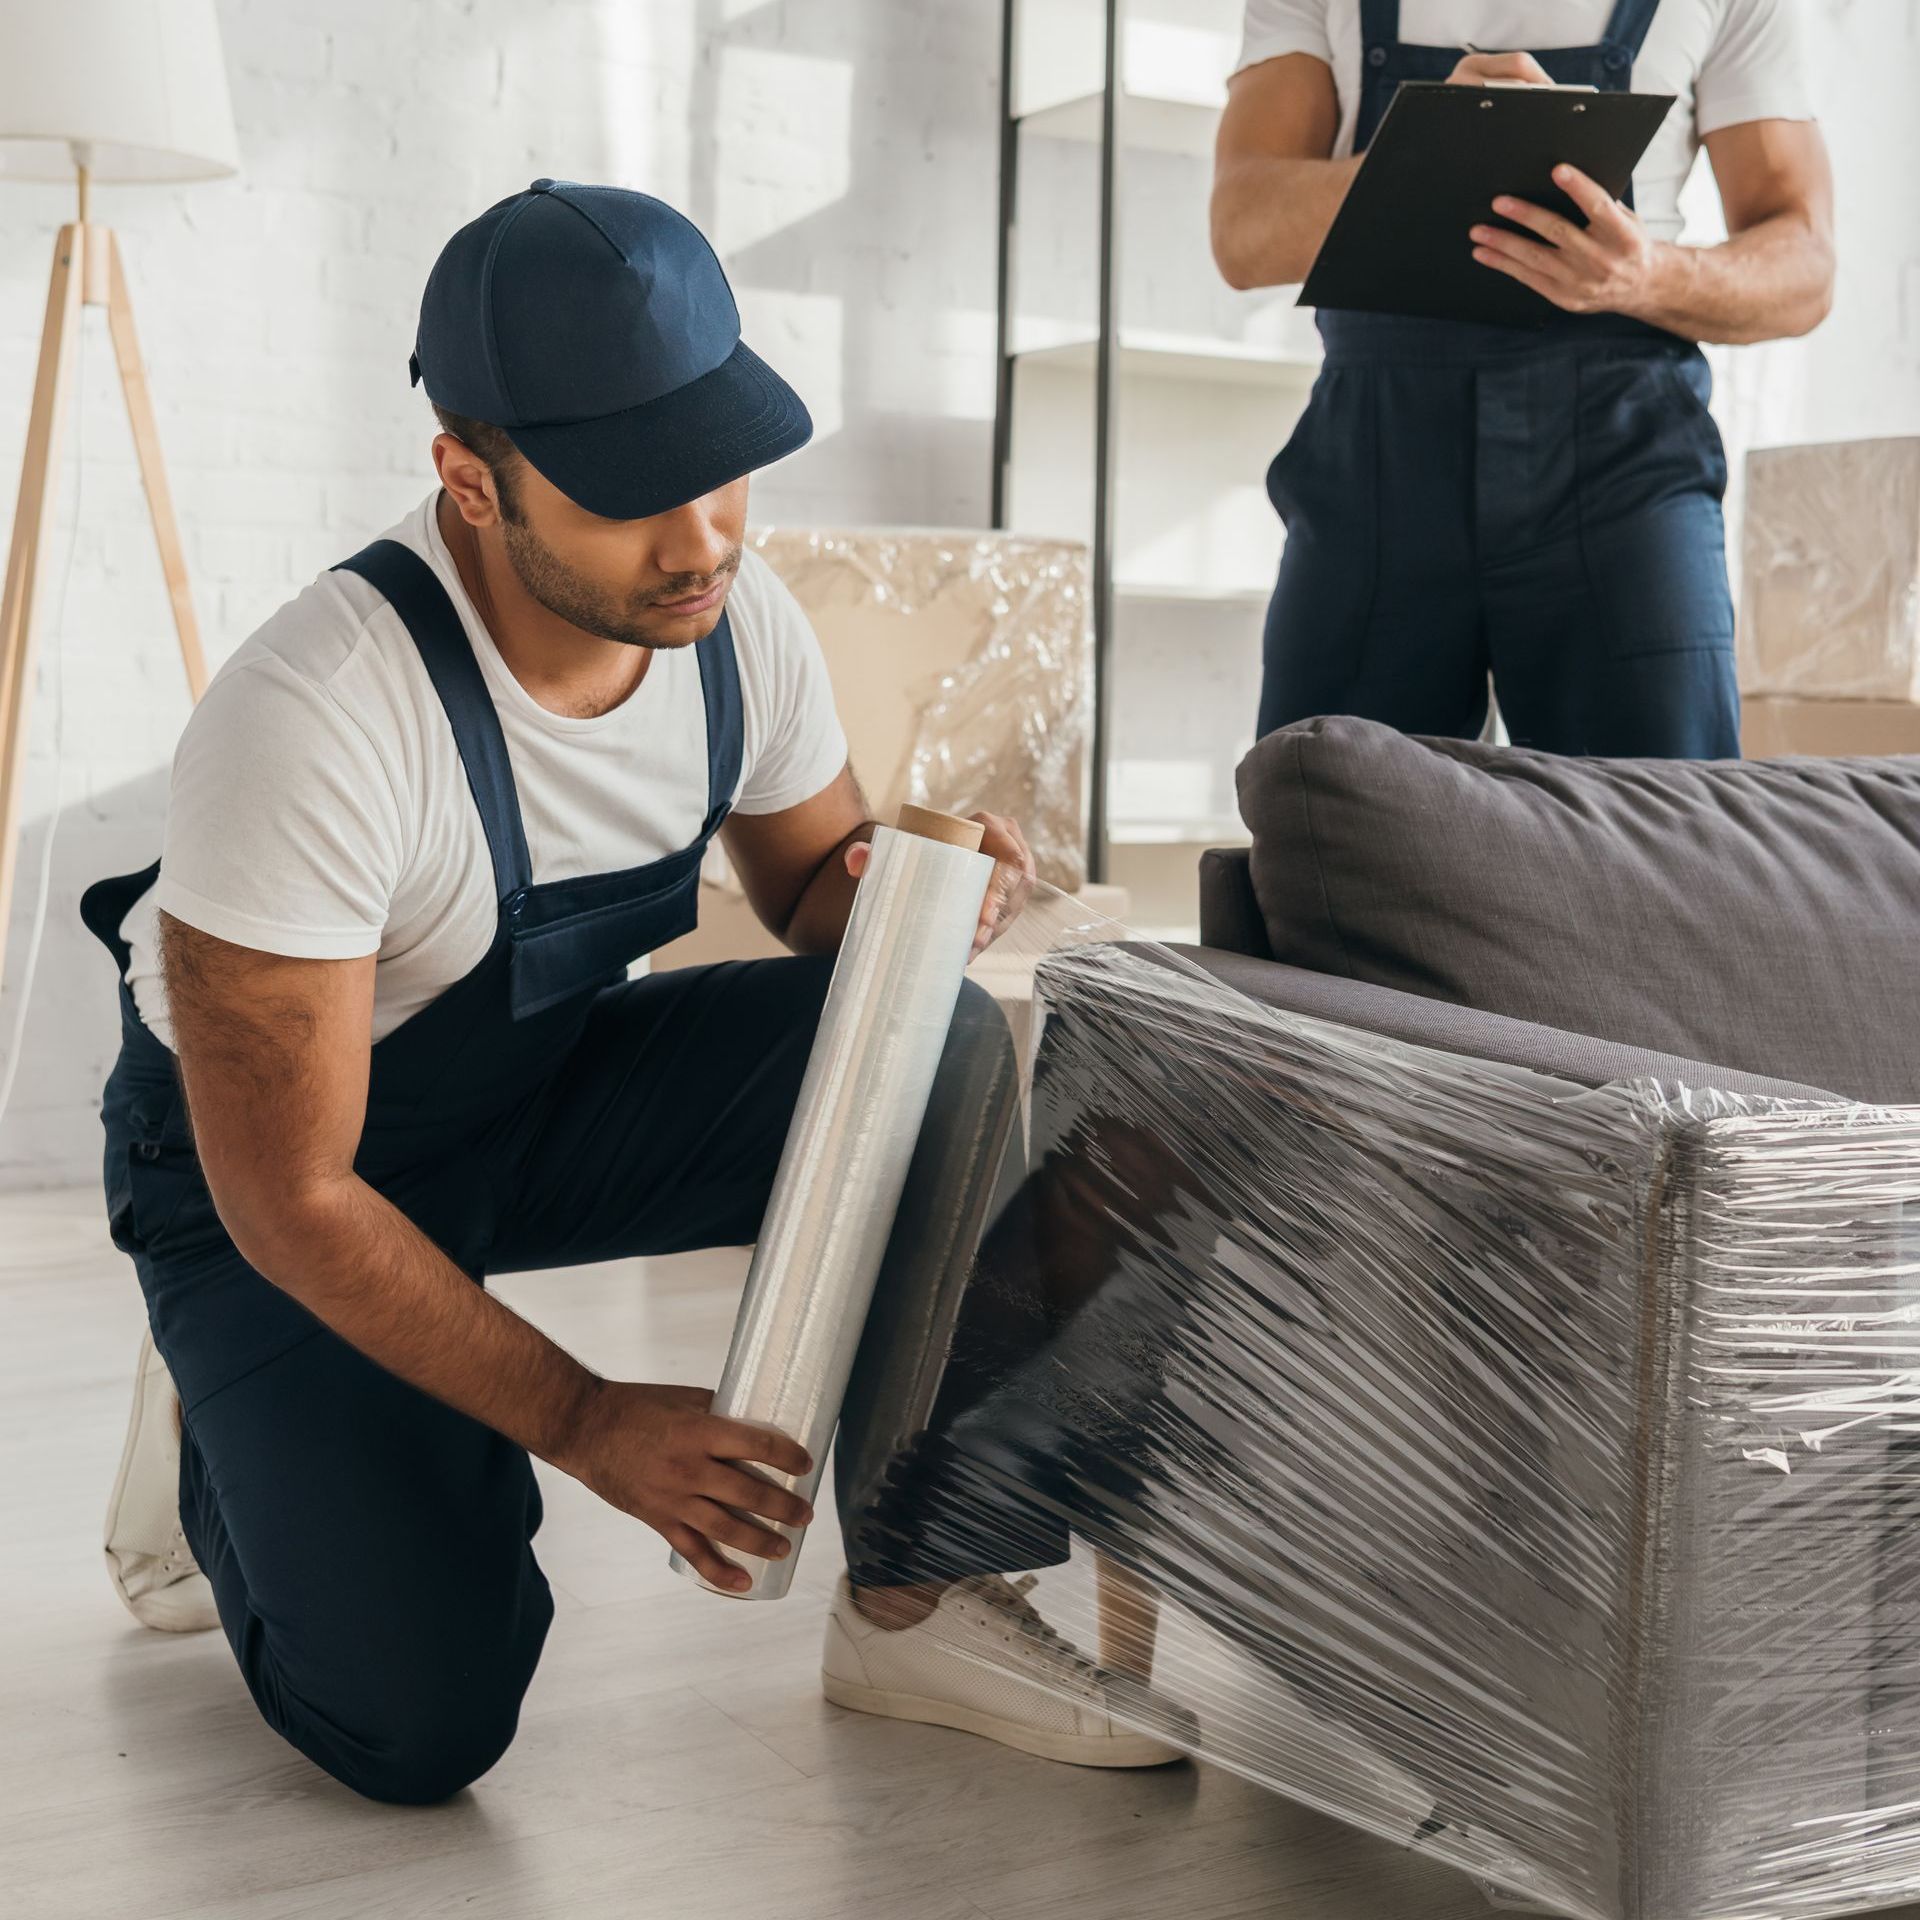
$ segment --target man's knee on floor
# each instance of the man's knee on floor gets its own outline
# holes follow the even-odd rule
[[[297,1688],[286,1673],[260,1675],[254,1694],[267,1718],[294,1746],[344,1786],[371,1800],[412,1805],[433,1804],[457,1793],[494,1767],[515,1738],[522,1702],[537,1666],[552,1610],[543,1581],[515,1605],[491,1610],[470,1594],[471,1616],[444,1618],[437,1627],[418,1619],[410,1632],[370,1630],[360,1637],[351,1667],[319,1675],[308,1669]]]
[[[371,1800],[404,1805],[431,1805],[453,1796],[488,1772],[505,1753],[517,1732],[520,1690],[505,1698],[481,1681],[469,1697],[432,1704],[421,1702],[354,1737],[342,1737],[337,1729],[325,1743],[295,1740],[328,1772],[353,1791]]]

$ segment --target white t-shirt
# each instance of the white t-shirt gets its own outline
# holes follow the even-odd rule
[[[1791,0],[1661,0],[1630,76],[1633,91],[1675,95],[1675,102],[1633,176],[1634,208],[1654,237],[1671,240],[1681,232],[1679,197],[1704,136],[1730,126],[1765,119],[1811,120],[1814,116]],[[1405,43],[1453,48],[1531,50],[1598,45],[1613,9],[1611,0],[1401,0],[1399,34]],[[1242,51],[1237,70],[1295,52],[1319,58],[1333,73],[1342,114],[1334,157],[1351,154],[1361,89],[1362,53],[1360,0],[1248,0]]]
[[[484,831],[442,706],[414,642],[389,604],[357,574],[326,572],[250,637],[220,669],[190,719],[174,759],[160,880],[125,918],[133,996],[147,1027],[173,1045],[156,949],[158,911],[239,946],[287,956],[342,959],[377,954],[373,1035],[378,1040],[467,974],[488,950],[497,922],[496,884]],[[467,596],[438,529],[434,495],[389,534],[427,559],[457,607],[502,723],[536,884],[631,868],[680,850],[696,839],[708,808],[708,757],[700,664],[693,647],[657,650],[635,693],[603,716],[568,718],[543,709],[512,675]],[[745,745],[734,810],[770,814],[809,799],[835,781],[848,756],[824,661],[806,616],[764,560],[747,551],[728,601],[742,694]]]

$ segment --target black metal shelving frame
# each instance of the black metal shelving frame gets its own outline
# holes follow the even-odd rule
[[[1122,0],[1104,0],[1104,54],[1098,150],[1097,331],[1095,343],[1091,592],[1093,711],[1089,758],[1087,877],[1098,883],[1108,878],[1110,844],[1108,778],[1112,717],[1115,600],[1113,570],[1119,376],[1117,170]],[[1017,220],[1021,121],[1015,110],[1016,19],[1021,0],[1003,0],[997,311],[997,376],[991,500],[992,526],[1005,527],[1012,446],[1016,350],[1014,339],[1014,233]]]

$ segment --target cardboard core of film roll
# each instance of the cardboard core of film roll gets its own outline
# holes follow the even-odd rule
[[[979,822],[904,801],[899,808],[896,822],[897,830],[971,851],[979,851],[984,835],[984,826]]]

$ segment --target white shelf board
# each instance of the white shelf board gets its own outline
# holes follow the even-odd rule
[[[1239,818],[1231,816],[1200,816],[1154,819],[1110,816],[1107,839],[1115,845],[1244,845],[1250,842],[1248,830]]]
[[[1225,93],[1208,100],[1127,89],[1122,92],[1118,116],[1120,147],[1211,158]],[[1097,145],[1102,137],[1102,93],[1095,90],[1020,116],[1019,127],[1037,136]]]
[[[1272,582],[1256,585],[1239,585],[1116,579],[1114,590],[1118,598],[1133,602],[1215,606],[1225,608],[1264,608],[1272,596]]]
[[[1285,441],[1307,396],[1306,378],[1249,381],[1244,367],[1229,367],[1239,379],[1124,378],[1118,415],[1114,571],[1118,581],[1151,587],[1182,585],[1268,594],[1281,555],[1281,528],[1262,481],[1275,449]],[[1082,344],[1078,363],[1032,354],[1015,362],[1013,436],[1007,473],[1009,521],[1024,530],[1087,539],[1092,531],[1094,382],[1091,356]],[[1259,616],[1250,609],[1195,607],[1190,624],[1222,632],[1253,631]],[[1144,628],[1178,619],[1178,606],[1127,598],[1125,618]]]
[[[1242,42],[1245,0],[1130,0],[1123,8],[1118,66],[1121,85],[1131,92],[1166,99],[1221,103]],[[1016,116],[1025,117],[1100,91],[1105,61],[1105,0],[1015,0],[1011,100]]]
[[[1229,384],[1299,386],[1310,381],[1319,371],[1319,356],[1255,343],[1122,327],[1120,335],[1121,374],[1147,378],[1203,380]],[[1015,328],[1013,354],[1017,360],[1075,371],[1094,371],[1098,342],[1096,335],[1051,322],[1026,322]]]

